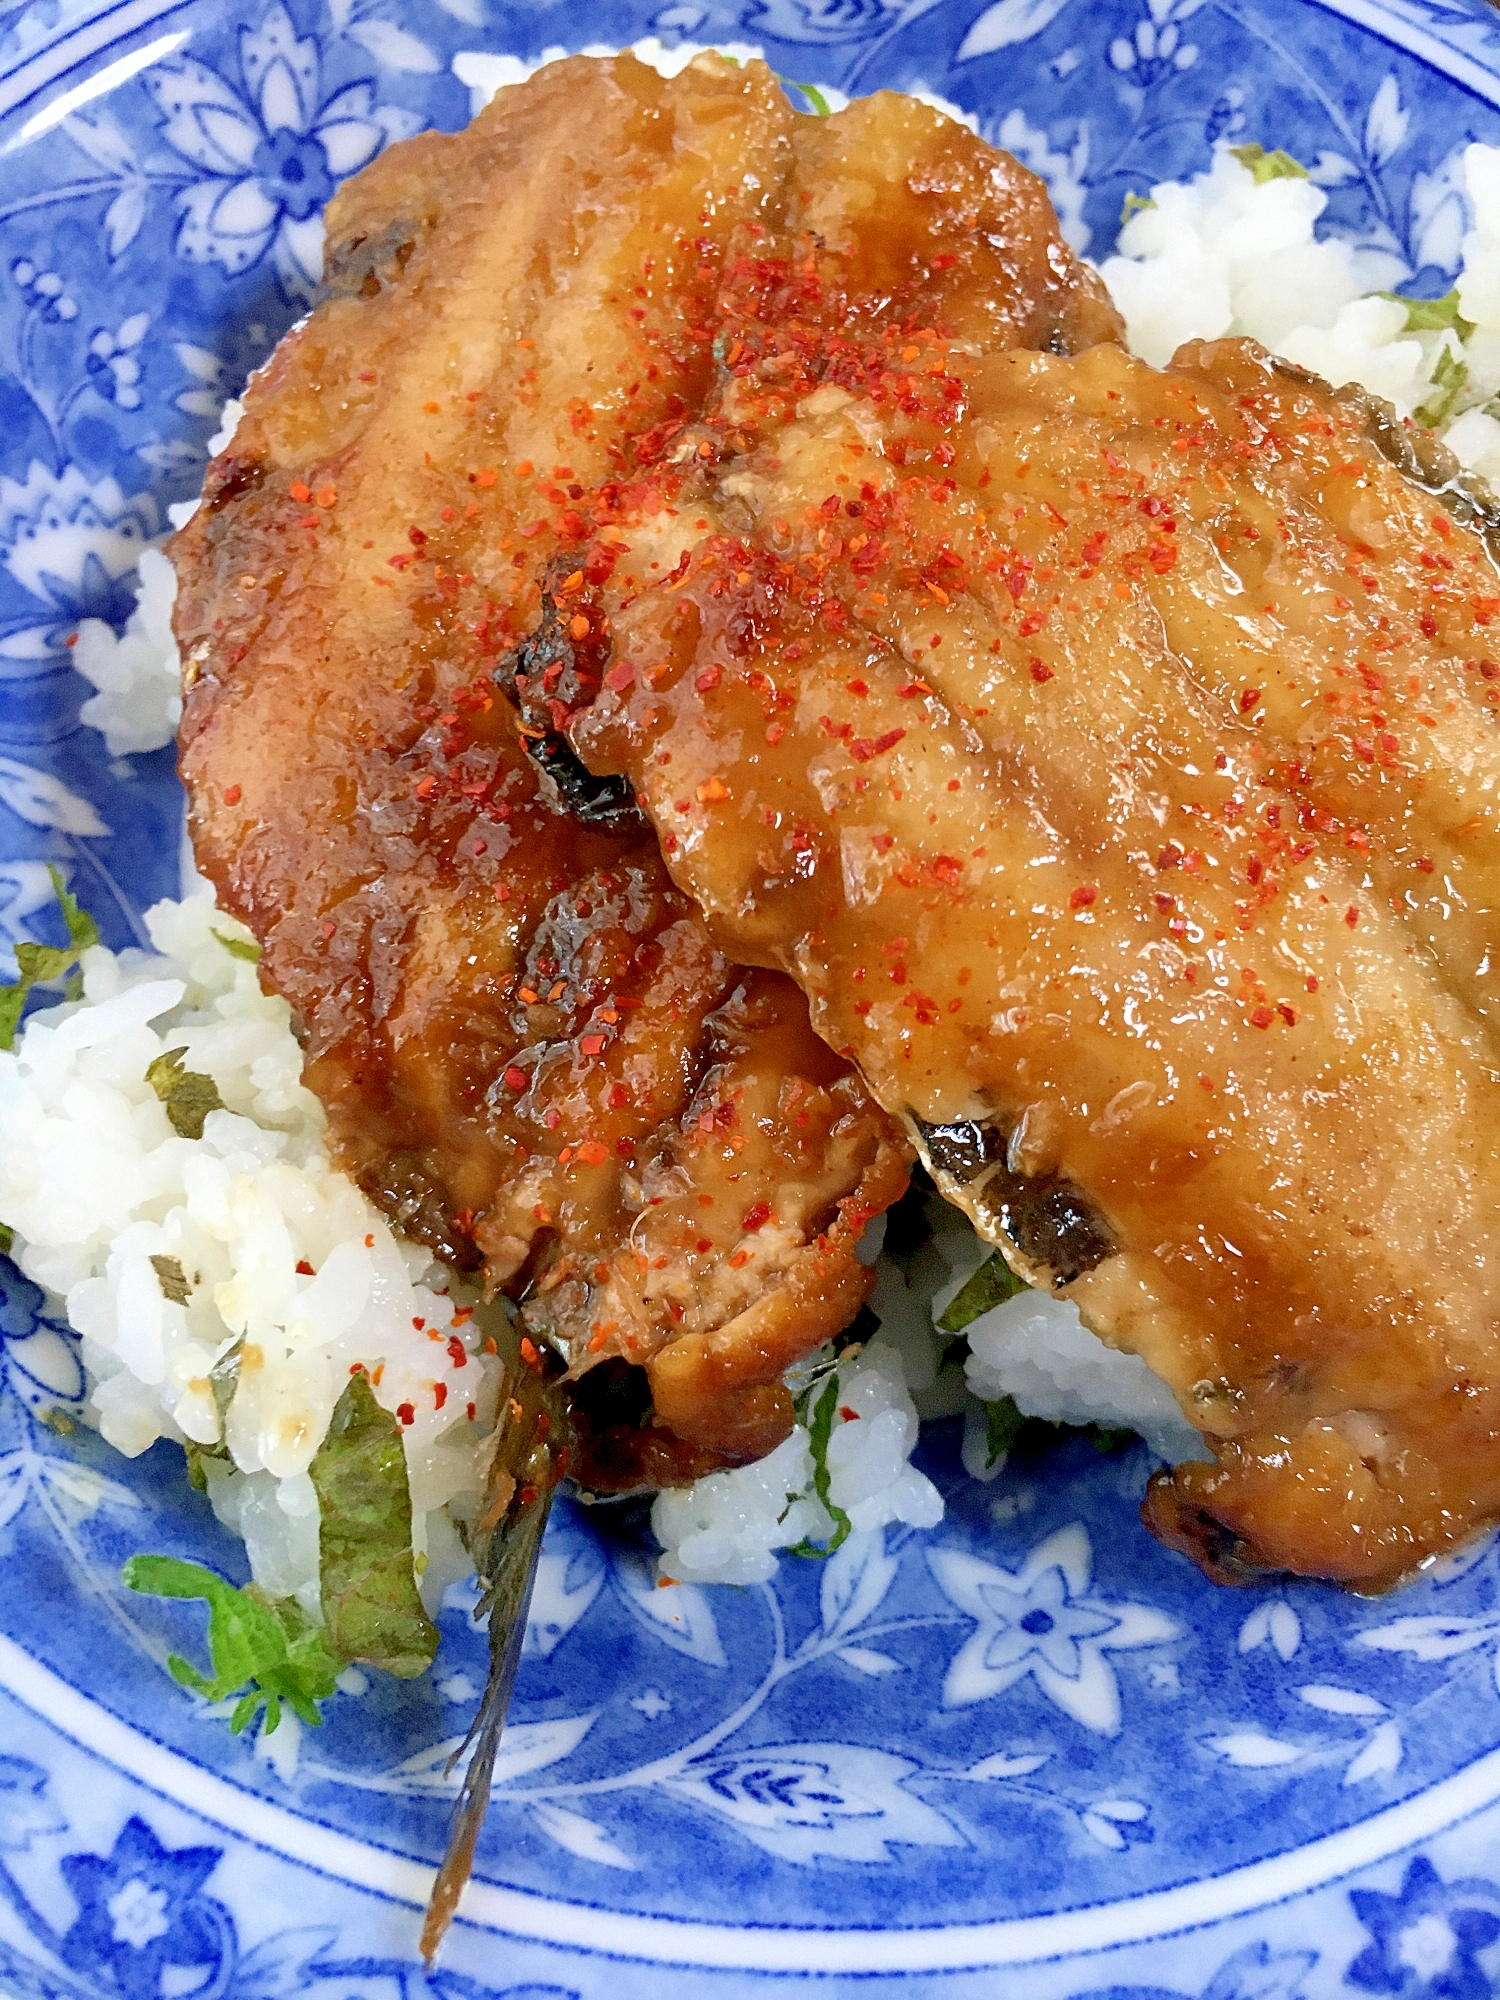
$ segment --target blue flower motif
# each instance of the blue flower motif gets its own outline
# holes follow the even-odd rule
[[[163,115],[160,131],[167,144],[203,176],[177,194],[177,254],[192,263],[215,263],[231,276],[242,274],[270,253],[286,294],[292,299],[310,300],[322,271],[322,209],[340,181],[372,160],[395,129],[393,115],[376,110],[372,82],[357,82],[321,99],[319,42],[312,36],[299,38],[285,5],[276,4],[257,28],[241,30],[240,47],[243,95],[200,60],[182,55],[157,64],[142,79]]]
[[[203,1972],[191,1987],[209,1984],[236,1947],[227,1912],[200,1893],[223,1851],[212,1846],[171,1850],[161,1844],[143,1820],[133,1816],[122,1830],[109,1857],[78,1853],[63,1858],[61,1870],[80,1911],[58,1946],[66,1963],[82,1972],[106,1975],[113,1989],[133,2000],[160,2000],[165,1967]]]
[[[1148,10],[1137,23],[1133,35],[1114,38],[1108,51],[1112,67],[1129,77],[1131,81],[1147,89],[1165,77],[1190,67],[1198,61],[1198,46],[1182,39],[1179,24],[1195,13],[1202,0],[1147,0]]]
[[[143,402],[140,389],[141,367],[137,351],[150,323],[150,315],[144,311],[129,316],[117,329],[98,327],[91,338],[86,359],[87,370],[99,394],[123,410],[138,410]]]
[[[0,1286],[0,1385],[34,1414],[54,1410],[64,1404],[81,1405],[86,1387],[76,1335],[44,1313],[45,1295],[17,1272],[6,1269],[6,1282]]]
[[[863,41],[899,23],[906,10],[902,0],[760,0],[744,23],[747,32],[794,42],[833,44]]]
[[[1446,1884],[1428,1858],[1419,1855],[1408,1867],[1397,1895],[1370,1890],[1352,1890],[1349,1896],[1356,1915],[1373,1940],[1346,1969],[1345,1982],[1366,1992],[1401,1996],[1401,2000],[1491,2000],[1492,1981],[1475,1956],[1500,1938],[1500,1887],[1479,1879]]]
[[[0,566],[33,602],[18,615],[0,621],[0,678],[24,676],[64,645],[82,619],[96,617],[118,626],[124,623],[136,604],[132,580],[142,549],[154,539],[159,526],[158,506],[147,492],[127,498],[113,477],[91,483],[76,465],[68,464],[58,474],[34,459],[23,482],[0,476]]]

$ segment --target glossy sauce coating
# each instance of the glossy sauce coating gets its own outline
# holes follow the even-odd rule
[[[526,1325],[584,1368],[644,1363],[658,1420],[645,1430],[592,1412],[598,1483],[680,1479],[772,1448],[791,1422],[781,1370],[849,1321],[870,1284],[853,1253],[862,1227],[905,1187],[906,1141],[813,1031],[796,986],[725,955],[663,869],[654,833],[629,807],[595,822],[578,812],[565,767],[537,762],[556,723],[547,668],[526,650],[547,610],[560,645],[586,663],[608,640],[588,606],[610,570],[613,523],[667,507],[725,353],[725,297],[788,285],[757,247],[790,227],[841,233],[843,214],[881,217],[882,254],[838,293],[794,275],[791,288],[826,325],[851,312],[890,335],[941,298],[987,343],[1070,342],[1115,330],[1113,315],[1061,245],[1039,182],[922,107],[882,98],[825,124],[795,116],[764,66],[701,62],[669,85],[631,58],[555,64],[453,138],[429,134],[392,150],[344,188],[329,209],[329,295],[249,388],[242,426],[210,472],[201,509],[174,545],[187,689],[181,751],[199,863],[263,943],[262,977],[290,1001],[342,1160],[411,1232],[521,1298]]]
[[[1461,493],[1451,510],[1389,465],[1362,409],[1240,342],[1188,349],[1162,374],[1105,345],[1081,356],[976,353],[936,330],[902,349],[908,395],[869,397],[855,360],[767,383],[759,352],[725,373],[721,403],[737,444],[677,495],[678,522],[642,516],[602,598],[629,663],[572,722],[572,739],[593,768],[625,771],[647,800],[673,871],[727,950],[792,972],[810,996],[815,1023],[919,1139],[941,1182],[1032,1280],[1055,1283],[1104,1337],[1138,1351],[1172,1386],[1218,1456],[1156,1482],[1147,1518],[1222,1578],[1270,1565],[1380,1588],[1500,1513],[1500,1082],[1497,1078],[1500,578]],[[671,586],[652,582],[637,552],[671,555]]]

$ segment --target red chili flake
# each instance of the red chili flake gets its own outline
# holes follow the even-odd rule
[[[753,1205],[746,1211],[742,1221],[742,1230],[746,1233],[755,1233],[771,1218],[772,1210],[768,1203],[762,1201]]]
[[[606,1042],[606,1037],[598,1034],[592,1034],[581,1037],[579,1045],[582,1053],[586,1055],[596,1055],[604,1049]]]
[[[531,1506],[536,1500],[538,1496],[538,1489],[534,1484],[528,1483],[522,1485],[519,1489],[517,1497],[520,1507],[525,1508]]]
[[[332,920],[324,920],[321,927],[321,934],[326,941],[335,936],[336,926]]]
[[[869,692],[868,682],[860,678],[850,679],[845,684],[847,691],[859,697],[867,696]]]
[[[1425,637],[1431,639],[1437,636],[1438,627],[1435,618],[1430,614],[1423,613],[1419,621],[1420,629]]]
[[[710,664],[700,671],[695,678],[694,685],[697,692],[708,692],[719,685],[721,678],[721,671],[718,665]]]
[[[299,1259],[296,1264],[295,1269],[298,1275],[315,1276],[314,1266],[306,1259]]]
[[[518,1066],[512,1064],[504,1071],[504,1081],[513,1090],[519,1092],[526,1088],[529,1080],[526,1072]]]
[[[365,1365],[359,1361],[350,1365],[348,1372],[352,1376],[365,1373]]]
[[[906,733],[904,729],[893,729],[874,739],[862,738],[853,739],[849,746],[851,756],[858,762],[867,762],[892,748],[903,739]]]
[[[373,1248],[375,1239],[373,1233],[367,1233],[364,1239],[365,1248]]]
[[[445,1405],[448,1394],[448,1385],[443,1382],[439,1382],[434,1385],[434,1401],[435,1409],[440,1411]]]
[[[1277,1005],[1277,1012],[1288,1026],[1295,1026],[1297,1019],[1296,1009],[1289,1003],[1280,1001]]]
[[[1215,1087],[1213,1080],[1207,1073],[1200,1073],[1198,1077],[1198,1081],[1205,1090],[1211,1093],[1214,1091]]]
[[[426,1324],[424,1316],[416,1316],[411,1320],[414,1330],[423,1330]]]
[[[1033,657],[1029,664],[1029,671],[1033,680],[1039,684],[1044,684],[1054,678],[1054,670],[1039,658]]]
[[[1239,700],[1239,708],[1242,713],[1248,713],[1253,710],[1262,697],[1262,689],[1247,688],[1240,693]]]
[[[1344,915],[1344,921],[1351,929],[1358,925],[1359,918],[1359,911],[1357,906],[1349,906]]]
[[[419,778],[413,788],[414,796],[420,800],[427,800],[432,794],[436,785],[436,777],[430,773]]]
[[[896,693],[898,697],[906,699],[913,699],[923,695],[928,695],[932,693],[930,685],[924,680],[919,677],[898,687]]]
[[[324,510],[333,508],[337,501],[337,488],[330,482],[319,488],[312,497],[315,505]]]
[[[846,1422],[859,1420],[859,1412],[847,1405],[840,1405],[838,1411],[840,1418]]]
[[[1319,988],[1319,979],[1314,975],[1308,975],[1305,981],[1305,988],[1308,993],[1315,993]]]
[[[523,1336],[520,1345],[521,1356],[526,1365],[534,1370],[539,1370],[541,1365],[541,1357],[539,1351],[529,1338]]]
[[[415,1407],[410,1401],[399,1404],[396,1413],[399,1422],[404,1426],[411,1426],[415,1421]]]
[[[1091,906],[1097,899],[1097,888],[1092,885],[1080,885],[1071,891],[1069,899],[1070,907],[1076,909]]]
[[[457,1334],[450,1336],[447,1345],[447,1352],[455,1369],[467,1366],[468,1354],[461,1338]]]
[[[232,806],[238,804],[242,796],[242,789],[237,783],[225,788],[224,799],[226,805]]]
[[[374,382],[377,378],[375,371],[362,371],[357,378],[364,382]]]
[[[288,490],[291,498],[298,503],[306,503],[312,498],[311,489],[300,479],[296,479],[290,486]]]
[[[1434,869],[1434,863],[1432,859],[1427,857],[1418,857],[1413,864],[1422,873],[1432,873]]]
[[[586,1164],[594,1165],[601,1164],[608,1158],[608,1148],[598,1140],[589,1139],[581,1143],[576,1149],[576,1157]]]
[[[1249,1018],[1252,1026],[1263,1030],[1269,1028],[1275,1017],[1273,1010],[1269,1007],[1264,1005],[1258,1005],[1252,1012]]]

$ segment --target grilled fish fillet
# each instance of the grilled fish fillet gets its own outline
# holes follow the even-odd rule
[[[908,342],[873,394],[856,358],[767,377],[754,338],[724,371],[714,453],[624,531],[596,600],[623,665],[575,692],[571,739],[593,771],[624,773],[651,811],[671,870],[724,949],[797,978],[820,1030],[907,1128],[941,1186],[1029,1279],[1075,1301],[1092,1329],[1142,1356],[1171,1386],[1216,1457],[1159,1476],[1145,1503],[1150,1524],[1223,1580],[1279,1568],[1383,1588],[1500,1514],[1500,819],[1500,591],[1494,506],[1379,409],[1274,362],[1250,343],[1188,346],[1162,374],[1105,344],[1077,357],[979,350],[936,332]]]
[[[899,1128],[812,1030],[802,993],[776,968],[748,969],[712,941],[695,906],[671,881],[628,787],[593,782],[557,736],[556,679],[609,654],[583,607],[609,569],[612,522],[666,504],[745,312],[772,312],[814,346],[852,315],[890,352],[937,311],[973,345],[1076,347],[1118,331],[1113,312],[1061,243],[1040,182],[957,127],[902,99],[875,100],[827,122],[796,117],[764,67],[702,60],[670,84],[629,57],[555,64],[452,138],[431,133],[392,150],[343,189],[330,209],[328,296],[251,385],[235,439],[210,469],[201,509],[173,545],[186,690],[181,756],[199,865],[263,943],[262,978],[289,1000],[341,1160],[408,1230],[521,1300],[526,1326],[595,1378],[578,1403],[592,1484],[661,1484],[770,1450],[792,1421],[782,1370],[851,1320],[871,1282],[854,1253],[862,1227],[905,1188],[909,1148]]]

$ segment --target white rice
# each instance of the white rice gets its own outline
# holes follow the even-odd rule
[[[1136,353],[1161,366],[1183,340],[1248,334],[1338,386],[1355,382],[1393,403],[1400,416],[1426,418],[1466,468],[1500,479],[1500,155],[1500,149],[1471,143],[1463,153],[1463,187],[1470,215],[1456,285],[1458,310],[1469,328],[1412,328],[1405,304],[1379,295],[1408,276],[1397,258],[1315,235],[1328,197],[1308,178],[1257,179],[1227,145],[1217,149],[1210,168],[1187,183],[1160,183],[1121,229],[1116,253],[1101,266]]]
[[[317,1608],[317,1515],[308,1468],[353,1367],[365,1367],[379,1401],[401,1417],[414,1512],[414,1543],[432,1599],[465,1566],[444,1503],[478,1489],[474,1449],[492,1420],[499,1365],[482,1351],[483,1320],[457,1305],[430,1254],[400,1240],[359,1190],[328,1163],[321,1105],[301,1084],[301,1058],[284,1002],[262,994],[254,967],[219,940],[247,938],[201,888],[184,902],[158,904],[145,918],[157,954],[92,948],[83,958],[84,998],[30,1016],[13,1052],[0,1053],[0,1220],[16,1233],[12,1255],[24,1273],[60,1301],[83,1343],[91,1412],[107,1440],[132,1457],[162,1438],[228,1448],[229,1461],[205,1461],[216,1511],[246,1536],[257,1581]],[[198,1141],[179,1136],[145,1074],[152,1061],[181,1048],[185,1070],[211,1075],[226,1108],[209,1113]],[[222,1428],[209,1371],[242,1340],[238,1382]],[[171,1302],[151,1258],[172,1259],[192,1291],[187,1304]]]
[[[431,1602],[463,1561],[443,1504],[475,1490],[477,1440],[490,1412],[496,1374],[425,1253],[403,1243],[326,1157],[322,1111],[304,1087],[286,1010],[212,934],[243,936],[199,888],[184,904],[160,904],[146,919],[161,957],[96,949],[85,957],[85,1001],[35,1016],[0,1069],[0,1219],[14,1229],[20,1268],[59,1297],[83,1338],[93,1408],[105,1436],[129,1454],[162,1437],[215,1443],[220,1431],[207,1371],[242,1336],[262,1357],[259,1371],[242,1374],[225,1439],[232,1463],[207,1461],[215,1510],[244,1537],[256,1579],[317,1609],[317,1509],[307,1468],[349,1367],[365,1364],[386,1407],[413,1406],[405,1436],[418,1547],[434,1555],[423,1582]],[[1226,146],[1193,181],[1157,185],[1102,267],[1136,353],[1161,366],[1183,339],[1248,333],[1338,385],[1353,381],[1430,421],[1466,467],[1500,478],[1500,149],[1469,145],[1463,158],[1470,222],[1457,289],[1463,327],[1412,329],[1405,305],[1377,295],[1407,275],[1394,257],[1317,235],[1327,196],[1307,177],[1257,178]],[[1201,1441],[1146,1364],[1093,1338],[1070,1305],[1035,1292],[1012,1299],[969,1325],[965,1368],[946,1367],[934,1321],[990,1251],[955,1212],[932,1202],[933,1238],[903,1267],[881,1257],[872,1302],[880,1335],[837,1365],[838,1414],[827,1450],[828,1499],[858,1534],[941,1518],[940,1495],[909,1463],[921,1416],[967,1411],[963,1459],[974,1476],[990,1478],[982,1403],[1010,1395],[1028,1415],[1133,1428],[1164,1459],[1201,1454]],[[806,1422],[764,1461],[659,1496],[653,1509],[663,1574],[691,1582],[763,1580],[784,1548],[827,1541],[838,1523],[818,1495]],[[169,743],[180,712],[170,564],[148,550],[136,610],[120,638],[96,620],[81,626],[73,658],[97,691],[81,712],[117,756]],[[214,1077],[225,1103],[196,1142],[176,1137],[144,1075],[149,1062],[173,1046]],[[538,66],[475,52],[454,59],[475,109]],[[188,1307],[165,1300],[149,1259],[174,1257],[195,1282]],[[635,52],[672,75],[699,50],[646,41]],[[209,452],[223,450],[241,413],[232,402]],[[455,1331],[465,1360],[456,1366],[444,1341]],[[833,1362],[827,1349],[795,1377]],[[197,503],[170,510],[179,527]]]

